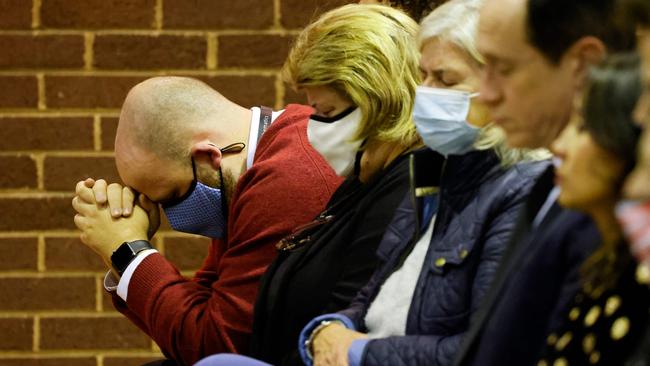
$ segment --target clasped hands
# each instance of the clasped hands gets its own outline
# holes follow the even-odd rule
[[[108,185],[106,181],[89,178],[77,183],[72,204],[77,213],[74,218],[75,225],[81,232],[80,238],[83,243],[97,253],[110,269],[111,265],[110,256],[124,241],[145,240],[150,239],[157,230],[160,224],[160,215],[158,205],[149,200],[145,195],[135,193],[131,188],[115,183]]]
[[[369,337],[367,335],[347,328],[340,324],[334,323],[322,329],[315,337],[313,347],[314,366],[348,366],[348,352],[352,342],[358,339],[364,339]]]

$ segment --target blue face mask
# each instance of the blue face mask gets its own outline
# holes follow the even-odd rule
[[[470,98],[478,95],[449,89],[441,89],[421,86],[417,87],[413,115],[414,123],[426,146],[446,156],[463,154],[472,150],[479,133],[480,129],[470,125],[467,121],[470,105]]]
[[[171,203],[164,204],[163,207],[165,214],[172,228],[177,231],[201,235],[215,239],[219,239],[225,236],[227,220],[227,206],[225,202],[225,196],[223,192],[223,177],[219,168],[222,188],[214,188],[197,181],[194,159],[192,157],[193,180],[189,190],[184,196]],[[240,152],[246,146],[242,143],[233,144],[221,149],[222,153],[233,152]]]

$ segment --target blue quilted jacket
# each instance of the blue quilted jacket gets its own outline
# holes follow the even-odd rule
[[[458,350],[472,313],[476,311],[492,280],[526,197],[538,176],[550,165],[548,161],[520,163],[508,169],[503,169],[494,151],[478,151],[448,158],[441,169],[431,169],[432,151],[425,151],[413,155],[411,163],[412,191],[398,209],[379,246],[377,254],[382,262],[368,284],[363,287],[349,307],[334,316],[344,318],[346,325],[361,332],[367,332],[364,321],[367,310],[386,279],[400,266],[422,234],[435,213],[436,220],[430,245],[415,289],[407,320],[406,335],[372,340],[364,346],[360,364],[365,365],[451,365]],[[312,322],[304,329],[302,338],[307,337],[316,324]]]

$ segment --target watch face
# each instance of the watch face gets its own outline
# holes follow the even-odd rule
[[[132,250],[128,243],[124,243],[111,255],[111,261],[116,270],[117,270],[121,273],[126,267],[130,262],[134,255]]]

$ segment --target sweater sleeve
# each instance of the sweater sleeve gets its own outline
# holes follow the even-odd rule
[[[412,335],[391,337],[371,340],[366,346],[362,365],[369,366],[390,364],[395,365],[418,365],[425,364],[435,366],[451,365],[460,347],[465,331],[451,336],[429,335]],[[494,212],[494,218],[488,225],[488,229],[481,240],[483,244],[479,263],[471,285],[472,291],[470,309],[473,314],[478,308],[491,283],[504,250],[513,230],[517,216],[524,204],[526,191],[520,190],[507,195],[503,201],[503,206]],[[471,314],[466,314],[467,318],[471,317]]]
[[[195,279],[187,279],[181,276],[175,267],[159,254],[150,255],[139,265],[130,282],[125,314],[153,338],[166,356],[182,364],[192,364],[210,354],[226,352],[238,353],[248,349],[252,324],[253,306],[261,276],[276,255],[275,243],[292,231],[295,226],[309,221],[322,210],[333,190],[340,181],[322,159],[314,159],[315,151],[302,142],[306,140],[305,123],[301,125],[292,124],[286,127],[285,133],[267,137],[268,154],[256,157],[256,163],[240,179],[230,205],[227,241],[214,241],[208,257]],[[124,305],[116,301],[119,310],[125,311]],[[260,146],[259,153],[265,150]]]

